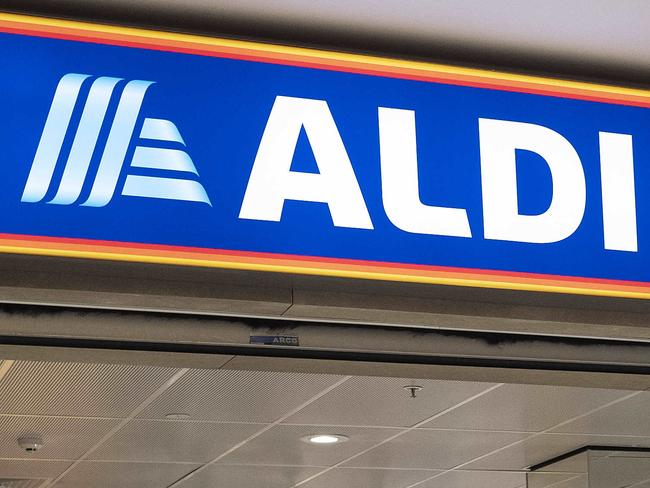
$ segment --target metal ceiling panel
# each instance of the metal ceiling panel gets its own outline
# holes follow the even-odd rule
[[[205,463],[260,430],[263,426],[252,424],[237,424],[172,421],[141,420],[137,419],[130,422],[110,439],[90,455],[89,459],[117,461]]]
[[[62,417],[28,416],[16,416],[0,415],[0,458],[15,458],[63,460],[75,460],[84,453],[117,424],[117,420],[105,419]],[[37,435],[41,436],[44,442],[43,448],[33,453],[27,453],[19,447],[17,440],[19,437]],[[77,401],[82,400],[78,395]]]
[[[522,488],[526,486],[525,473],[502,472],[482,471],[450,471],[417,486],[420,488],[463,488],[470,487],[493,488]]]
[[[197,467],[196,465],[171,464],[83,462],[52,487],[56,488],[157,488],[166,487],[174,481]]]
[[[650,410],[650,392],[644,392],[622,402],[617,403],[567,424],[561,426],[553,430],[553,432],[572,433],[582,433],[608,435],[619,435],[650,436],[650,418],[647,414]]]
[[[523,470],[537,464],[588,445],[623,446],[650,447],[650,437],[598,436],[593,435],[565,434],[538,434],[529,437],[522,441],[511,445],[468,463],[463,469],[480,470]]]
[[[579,476],[574,473],[538,473],[533,477],[529,477],[528,482],[527,488],[543,488],[554,487],[566,481],[571,480],[577,476]]]
[[[340,380],[342,377],[327,375],[313,375],[297,373],[285,373],[250,371],[207,370],[193,370],[174,385],[138,417],[151,419],[162,418],[168,413],[179,412],[188,413],[194,420],[204,420],[246,422],[272,422],[303,403],[324,389]]]
[[[427,428],[445,428],[483,430],[511,430],[529,432],[538,432],[590,411],[596,408],[631,393],[626,391],[580,388],[557,387],[534,385],[504,385],[477,399],[433,420],[422,427]]]
[[[403,488],[419,482],[441,473],[438,471],[414,470],[384,469],[344,468],[336,468],[300,486],[307,488],[357,487],[388,488]]]
[[[444,381],[416,381],[406,378],[364,377],[354,377],[328,394],[287,419],[285,423],[373,426],[396,426],[409,427],[470,397],[481,392],[494,385],[487,383]],[[416,392],[416,397],[412,398],[409,390],[403,388],[409,385],[421,386],[421,390]]]
[[[0,381],[0,391],[18,392],[26,388],[38,400],[38,388],[34,389],[34,374],[49,375],[50,381],[58,381],[58,376],[73,378],[66,385],[68,399],[56,407],[61,408],[85,401],[84,377],[92,384],[108,384],[116,392],[122,384],[126,395],[134,395],[136,384],[147,390],[147,398],[121,408],[123,419],[114,418],[32,415],[19,411],[0,415],[0,478],[52,480],[55,488],[99,487],[178,488],[260,488],[339,488],[365,486],[376,488],[457,488],[476,485],[482,488],[523,488],[523,474],[528,467],[586,445],[639,446],[650,448],[650,436],[645,434],[642,420],[646,413],[648,392],[431,380],[225,370],[176,370],[145,366],[120,368],[78,363],[15,362]],[[561,472],[548,473],[536,488],[576,488],[582,482],[565,462]],[[302,437],[322,433],[346,435],[350,440],[333,446],[319,446],[303,442]],[[22,435],[42,435],[45,446],[35,453],[25,453],[15,441]],[[414,400],[402,387],[405,382],[424,386]],[[161,384],[160,371],[177,371],[177,381]],[[164,420],[165,413],[191,413],[188,420]],[[611,435],[584,434],[600,423]],[[43,383],[44,393],[58,400],[54,385]],[[642,428],[636,435],[623,435],[636,420]],[[366,411],[373,426],[349,426],[364,419]],[[13,409],[29,411],[31,405],[15,403]],[[523,428],[546,429],[534,433],[516,432]],[[156,419],[132,418],[138,414],[155,415]],[[135,375],[140,383],[120,383]],[[311,424],[282,423],[298,419]],[[251,418],[264,418],[266,423],[250,422]],[[566,429],[579,432],[574,434],[555,432]],[[87,413],[102,413],[97,407]],[[226,417],[233,422],[213,420]],[[536,409],[541,404],[548,412]]]
[[[570,479],[553,486],[553,488],[588,488],[588,479],[586,475],[581,475]],[[634,488],[648,488],[644,485],[642,485]]]
[[[207,488],[211,487],[228,488],[287,488],[318,472],[318,468],[314,468],[291,466],[279,466],[213,465],[179,484],[177,488]]]
[[[17,361],[11,367],[0,386],[0,413],[15,413],[39,415],[57,415],[123,418],[178,370],[171,368],[143,367],[124,365],[91,364]]]
[[[526,434],[478,431],[414,430],[375,448],[345,464],[344,466],[361,467],[379,467],[390,466],[395,468],[424,469],[449,469],[505,446],[524,438]]]
[[[36,478],[41,479],[54,478],[61,474],[66,469],[70,466],[71,461],[55,461],[28,459],[5,459],[0,460],[0,478],[25,478],[32,479]]]
[[[278,425],[252,440],[222,459],[221,463],[235,464],[282,465],[331,466],[359,452],[370,448],[401,431],[397,429],[383,428],[369,428],[306,426]],[[334,450],[327,446],[310,444],[301,440],[303,437],[327,433],[347,436],[349,440],[339,445]]]
[[[0,487],[5,488],[40,488],[46,484],[47,480],[39,479],[0,479]]]

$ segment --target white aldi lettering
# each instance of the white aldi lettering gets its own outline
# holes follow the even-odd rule
[[[481,118],[477,121],[480,146],[484,233],[486,239],[543,244],[561,241],[572,235],[581,224],[586,206],[586,184],[581,160],[572,144],[556,131],[536,124]],[[285,200],[327,203],[334,226],[373,230],[373,223],[342,138],[326,101],[284,96],[278,96],[271,110],[256,156],[239,214],[240,219],[280,222]],[[466,209],[424,205],[420,199],[415,112],[411,110],[377,107],[383,206],[389,220],[399,229],[411,233],[471,238],[473,234]],[[602,181],[604,249],[634,252],[638,251],[632,139],[631,135],[599,132]],[[79,200],[112,95],[122,78],[99,77],[91,84],[56,194],[46,203],[69,206]],[[58,84],[22,197],[24,203],[42,202],[51,186],[55,169],[82,86],[91,76],[73,73],[64,76]],[[92,187],[82,206],[103,207],[113,198],[146,91],[153,82],[136,80],[125,83]],[[130,164],[131,168],[171,171],[198,176],[198,171],[185,149],[185,143],[174,123],[165,119],[145,118],[140,133],[140,140],[177,144],[177,148],[137,145]],[[542,157],[551,172],[552,198],[547,210],[537,215],[522,215],[518,207],[516,150],[532,151]],[[200,182],[184,177],[167,177],[127,174],[121,195],[212,203]],[[292,171],[291,166],[299,135],[304,128],[318,167],[318,174]]]
[[[92,258],[393,281],[650,299],[650,194],[644,190],[650,176],[650,91],[473,69],[225,40],[137,31],[66,22],[66,26],[0,13],[0,51],[9,77],[0,77],[4,170],[0,183],[0,252]]]
[[[481,118],[478,122],[480,144],[483,203],[484,235],[487,239],[540,244],[558,242],[572,235],[581,224],[586,206],[586,186],[582,163],[575,149],[567,139],[554,130],[536,124]],[[284,200],[328,203],[334,226],[372,229],[372,223],[351,163],[325,100],[278,97],[271,112],[255,161],[239,218],[273,221],[280,221]],[[386,213],[392,223],[406,232],[472,238],[466,209],[429,206],[420,202],[415,130],[415,111],[378,107],[378,116],[383,202]],[[631,135],[600,132],[604,236],[604,249],[636,252],[638,248],[637,239],[632,139]],[[547,209],[539,215],[522,215],[518,208],[516,153],[517,149],[531,151],[541,156],[548,166],[552,179],[552,199]],[[321,174],[294,172],[290,168],[301,127],[307,132]]]

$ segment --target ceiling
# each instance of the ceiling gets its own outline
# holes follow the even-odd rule
[[[178,30],[201,31],[234,36],[330,46],[348,50],[365,50],[424,57],[460,63],[502,66],[511,68],[634,82],[646,84],[650,70],[650,3],[644,0],[536,0],[523,2],[519,0],[437,0],[433,1],[411,0],[322,0],[315,2],[292,0],[56,0],[0,0],[0,9],[39,13],[67,17],[156,26]]]
[[[0,366],[0,481],[8,487],[187,488],[294,488],[467,488],[524,488],[527,467],[586,445],[631,446],[650,447],[650,392],[642,391],[450,381],[231,370],[225,357],[221,369],[188,369],[148,366],[21,361],[4,361]],[[564,468],[539,477],[536,487],[577,488],[582,481],[581,473]],[[349,441],[331,446],[313,446],[301,440],[305,436],[326,433],[348,436]],[[45,447],[34,453],[24,453],[15,440],[26,435],[42,435]],[[413,399],[403,387],[414,384],[423,387]],[[169,420],[168,414],[186,414],[189,418]]]

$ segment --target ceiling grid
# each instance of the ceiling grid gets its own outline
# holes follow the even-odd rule
[[[223,487],[316,488],[343,486],[371,486],[379,488],[460,488],[467,485],[488,488],[523,488],[526,467],[587,444],[650,446],[650,432],[614,432],[606,425],[598,431],[593,424],[607,422],[599,417],[602,412],[616,411],[616,416],[633,419],[650,406],[650,392],[639,390],[615,390],[575,387],[371,377],[217,369],[186,369],[70,363],[16,361],[0,381],[0,479],[36,479],[52,488],[102,487],[179,488]],[[579,475],[570,471],[546,474],[544,487],[570,488]],[[335,446],[312,446],[302,440],[312,434],[341,434],[350,440]],[[16,442],[17,436],[42,434],[45,446],[36,453],[21,452]],[[85,403],[85,394],[101,384],[107,384],[105,402]],[[403,387],[411,384],[423,386],[414,399]],[[18,399],[31,399],[20,412]],[[50,402],[38,402],[39,395]]]

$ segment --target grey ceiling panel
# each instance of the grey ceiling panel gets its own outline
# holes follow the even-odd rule
[[[39,488],[43,487],[48,480],[38,479],[6,479],[0,478],[0,487],[5,488]]]
[[[464,467],[470,469],[521,470],[556,457],[579,448],[589,445],[638,447],[650,447],[650,437],[593,436],[582,435],[548,434],[538,434],[530,437],[524,441],[493,453]]]
[[[386,467],[420,469],[449,469],[523,438],[523,434],[476,431],[448,431],[416,430],[407,433],[382,445],[377,447],[345,464],[345,466],[366,467]]]
[[[588,488],[588,479],[587,475],[579,475],[558,483],[549,486],[548,488]],[[647,488],[647,485],[640,485],[633,488]]]
[[[354,377],[323,397],[286,420],[286,423],[371,426],[400,426],[409,427],[427,418],[487,389],[494,385],[487,383],[459,382],[451,381],[416,381],[410,379],[374,377]],[[415,384],[422,387],[415,398],[411,398],[411,394],[403,386]]]
[[[238,449],[224,458],[223,463],[300,465],[315,466],[330,466],[374,445],[401,431],[394,429],[385,429],[339,427],[334,429],[312,426],[296,426],[278,425]],[[303,442],[300,438],[316,434],[336,434],[348,436],[350,441],[334,445],[315,445]]]
[[[567,482],[575,478],[581,476],[574,473],[569,474],[563,473],[549,473],[537,472],[532,476],[528,477],[527,483],[528,483],[526,488],[555,488],[562,483]]]
[[[523,488],[523,469],[585,445],[637,446],[650,447],[650,435],[645,435],[649,393],[631,395],[629,391],[430,380],[227,370],[190,370],[155,399],[152,394],[175,370],[144,366],[138,367],[63,363],[16,362],[0,382],[0,412],[8,405],[13,414],[0,414],[0,478],[43,481],[64,475],[55,488],[99,487],[167,488],[181,478],[175,488],[291,488],[298,484],[307,488]],[[562,473],[554,472],[539,478],[540,488],[576,488],[583,480],[574,479],[565,463]],[[337,434],[349,437],[349,441],[322,447],[304,442],[301,438],[316,434]],[[42,435],[45,445],[40,451],[28,454],[18,447],[17,438],[26,435]],[[28,414],[48,410],[124,416],[124,420],[112,418]],[[614,432],[617,436],[551,432],[556,429]],[[141,418],[130,417],[145,398],[153,399]],[[412,383],[424,387],[413,399],[402,387]],[[164,419],[169,414],[190,414],[187,420]],[[421,427],[415,426],[438,413],[438,417]],[[529,429],[546,429],[539,433],[520,432]],[[96,398],[87,403],[86,394]]]
[[[219,370],[193,370],[174,385],[138,417],[145,418],[162,418],[170,412],[180,412],[189,414],[192,419],[244,422],[272,422],[299,406],[323,390],[338,381],[341,377],[326,375],[314,375],[295,373]]]
[[[325,473],[302,485],[305,488],[361,487],[382,488],[404,488],[433,476],[442,473],[437,471],[413,470],[383,469],[347,468],[336,468]]]
[[[101,460],[156,462],[195,462],[202,463],[210,460],[260,430],[263,426],[251,424],[238,424],[141,420],[133,420],[92,454],[89,459]]]
[[[175,369],[167,368],[97,364],[16,361],[0,384],[0,413],[14,413],[44,415],[58,415],[123,418],[175,373]]]
[[[643,392],[635,396],[615,404],[569,423],[553,430],[557,432],[588,434],[629,435],[637,435],[650,436],[650,399],[650,392]]]
[[[21,460],[15,459],[2,459],[0,462],[0,479],[5,478],[37,478],[41,479],[48,478],[54,478],[58,476],[71,465],[71,461],[52,461],[25,459]]]
[[[288,488],[318,472],[319,468],[312,468],[285,466],[276,466],[212,465],[181,483],[177,488]]]
[[[492,488],[515,488],[524,487],[526,483],[525,473],[501,472],[479,471],[450,471],[419,485],[419,488],[465,488],[469,487]]]
[[[172,464],[127,463],[82,462],[52,487],[55,488],[164,488],[199,466],[196,465]]]
[[[611,390],[529,385],[504,385],[499,388],[432,421],[422,427],[442,428],[496,430],[509,430],[533,432],[541,431],[594,409],[624,396],[631,392]]]
[[[117,420],[101,419],[25,416],[11,416],[1,415],[0,420],[0,458],[50,459],[55,460],[75,460],[96,443],[117,424]],[[44,442],[43,448],[36,452],[27,453],[19,447],[17,440],[19,437],[37,435],[41,436]]]

